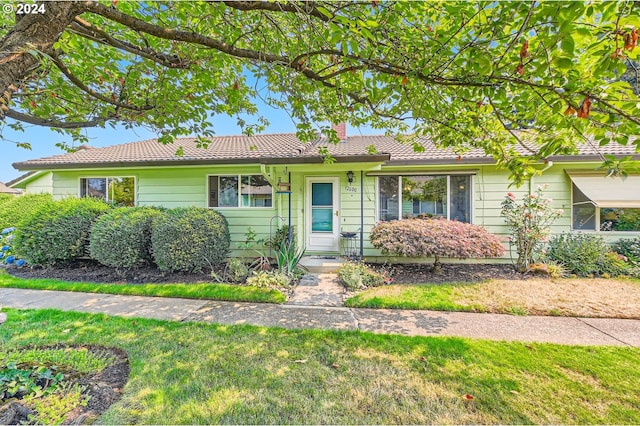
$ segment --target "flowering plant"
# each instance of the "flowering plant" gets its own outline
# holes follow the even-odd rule
[[[16,256],[13,252],[12,245],[14,238],[13,232],[15,231],[15,227],[3,229],[0,235],[0,261],[3,261],[6,265],[13,264],[20,267],[26,263],[24,259],[18,258]]]
[[[561,209],[555,209],[551,207],[552,199],[542,197],[547,185],[537,187],[534,193],[523,196],[521,203],[517,202],[514,194],[508,193],[501,205],[502,207],[501,214],[511,229],[510,238],[510,243],[516,246],[518,257],[516,265],[517,271],[525,272],[540,251],[543,243],[547,241],[552,223],[565,212]]]

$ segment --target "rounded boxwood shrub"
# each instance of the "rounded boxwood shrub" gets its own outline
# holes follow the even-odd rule
[[[497,257],[503,255],[505,250],[500,240],[495,236],[491,234],[483,227],[453,220],[426,218],[413,218],[379,223],[371,230],[370,239],[373,246],[381,250],[383,254],[415,258],[424,257],[434,257],[434,269],[439,267],[439,258],[453,258],[460,259]]]
[[[110,206],[104,202],[93,198],[69,198],[59,201],[49,202],[43,205],[28,218],[21,222],[16,230],[15,251],[19,254],[29,263],[33,265],[52,265],[58,263],[63,263],[85,257],[89,254],[88,248],[90,231],[95,220],[101,215],[110,210]]]
[[[0,193],[0,205],[1,205],[12,200],[12,199],[16,197],[17,196],[11,195],[13,194]]]
[[[132,268],[152,261],[151,250],[151,232],[153,219],[161,213],[160,209],[149,207],[121,207],[113,210],[103,215],[96,220],[91,229],[90,242],[90,252],[92,258],[107,266],[118,268]]]
[[[11,196],[11,198],[4,200],[0,203],[0,230],[10,227],[18,226],[20,222],[27,219],[43,205],[53,201],[51,194],[26,194],[28,195],[16,196]]]
[[[164,211],[155,218],[151,237],[153,258],[155,262],[162,271],[175,271],[200,272],[207,268],[213,268],[224,261],[229,252],[230,244],[230,237],[226,219],[218,212],[204,208],[190,207],[188,208],[175,208]]]

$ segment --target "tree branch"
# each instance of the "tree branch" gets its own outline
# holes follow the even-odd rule
[[[147,106],[141,107],[134,105],[117,102],[90,88],[86,85],[70,71],[66,65],[62,62],[58,56],[54,54],[51,57],[52,61],[61,72],[76,86],[93,97],[104,102],[115,106],[119,108],[137,111],[144,111],[153,109],[153,106]]]
[[[222,2],[228,7],[239,10],[246,11],[256,10],[276,12],[288,12],[298,14],[302,11],[305,15],[317,18],[325,22],[329,22],[331,19],[317,9],[317,4],[312,1],[304,1],[297,3],[285,3],[261,1],[231,1],[227,0]]]
[[[495,71],[498,67],[502,60],[511,49],[515,43],[521,36],[533,13],[536,3],[535,1],[531,1],[531,4],[528,13],[525,18],[524,21],[515,37],[511,39],[505,50],[494,66]]]
[[[285,56],[264,53],[258,51],[234,47],[222,41],[196,33],[189,32],[167,28],[152,24],[121,12],[116,9],[105,6],[99,3],[92,2],[87,4],[87,10],[92,13],[99,15],[121,24],[133,30],[149,34],[162,39],[180,41],[199,45],[211,48],[234,57],[257,60],[265,62],[274,63],[289,66],[291,61]]]
[[[521,146],[526,150],[533,155],[537,155],[538,151],[535,150],[526,145],[521,139],[504,121],[501,112],[497,108],[493,102],[490,96],[488,98],[489,102],[492,106],[498,120],[501,124],[504,129],[507,130],[518,143]]]
[[[191,65],[189,61],[184,60],[176,55],[171,55],[155,51],[147,47],[143,48],[135,46],[130,43],[119,40],[113,37],[101,29],[82,19],[77,16],[71,26],[75,33],[81,36],[128,52],[151,60],[168,68],[173,68],[188,69]]]
[[[35,125],[54,128],[67,129],[81,128],[94,127],[103,124],[116,116],[110,115],[104,118],[96,118],[92,120],[79,122],[64,122],[51,119],[45,119],[33,116],[12,110],[5,111],[5,116],[15,120],[24,122]]]

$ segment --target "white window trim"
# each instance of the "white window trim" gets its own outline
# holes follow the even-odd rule
[[[219,177],[238,177],[238,192],[240,191],[242,176],[250,176],[261,175],[261,173],[246,173],[234,174],[224,173],[222,174],[206,174],[206,183],[205,204],[209,209],[224,210],[240,210],[273,209],[275,208],[275,200],[274,187],[271,185],[271,196],[272,204],[270,207],[266,206],[241,206],[242,198],[240,192],[238,195],[238,206],[234,207],[230,206],[219,207],[213,207],[209,205],[210,197],[210,177],[218,177],[218,188],[219,186]]]
[[[134,206],[138,206],[138,195],[137,176],[133,175],[97,175],[95,176],[80,176],[78,179],[78,187],[79,189],[78,194],[78,198],[83,198],[82,196],[83,188],[82,181],[88,179],[107,179],[128,178],[132,178],[134,181]],[[107,199],[103,200],[109,204],[108,195],[108,189],[107,192]]]
[[[383,221],[380,217],[380,185],[379,183],[380,177],[387,177],[389,176],[398,177],[398,193],[400,199],[398,205],[398,216],[399,220],[403,220],[402,209],[402,177],[413,176],[447,176],[447,215],[446,219],[450,221],[450,210],[451,176],[469,176],[470,194],[469,219],[469,223],[473,223],[474,215],[474,173],[452,173],[446,174],[441,172],[430,174],[426,172],[405,173],[405,174],[398,172],[384,172],[386,173],[372,174],[371,175],[376,177],[375,183],[376,199],[376,221]],[[435,216],[439,218],[443,216]]]

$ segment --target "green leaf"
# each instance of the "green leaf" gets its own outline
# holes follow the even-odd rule
[[[564,57],[559,57],[554,60],[554,64],[558,67],[562,69],[569,69],[573,67],[573,62],[570,58]]]
[[[562,39],[561,43],[561,47],[563,51],[569,55],[573,55],[575,47],[575,43],[572,36],[569,35]]]

